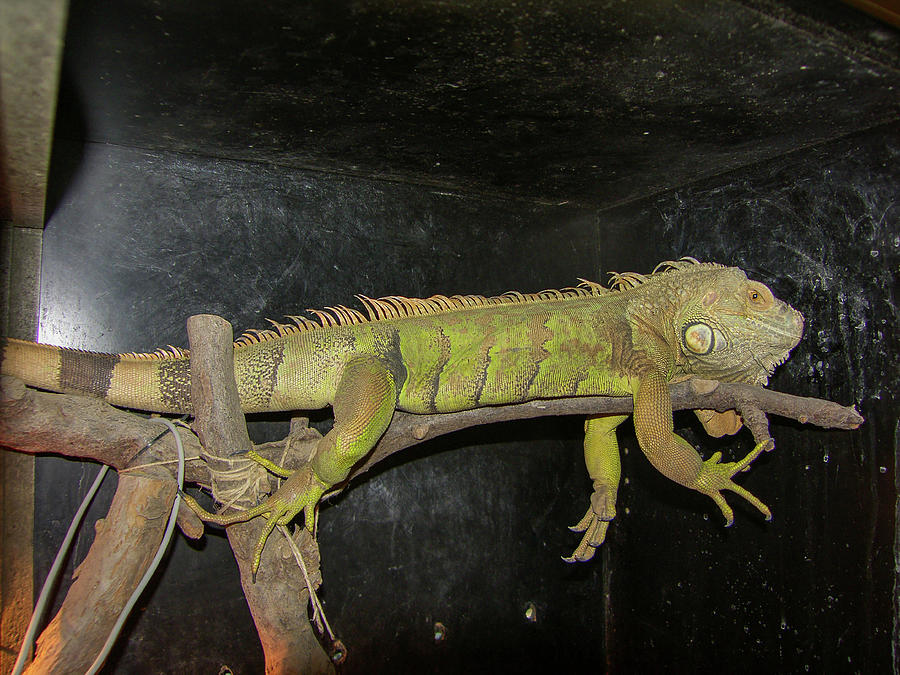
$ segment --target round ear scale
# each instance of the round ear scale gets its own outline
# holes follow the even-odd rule
[[[713,329],[708,324],[697,322],[686,325],[682,332],[683,343],[688,350],[695,354],[702,355],[706,355],[711,353],[715,346],[715,338]]]

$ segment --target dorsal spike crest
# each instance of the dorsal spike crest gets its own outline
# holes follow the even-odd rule
[[[320,327],[328,327],[332,325],[332,321],[330,316],[327,312],[320,310],[310,308],[306,310],[314,315],[318,319],[318,323]]]
[[[273,327],[278,336],[282,337],[290,334],[296,330],[294,326],[284,324],[280,322],[270,319],[266,319]]]
[[[467,296],[459,295],[452,295],[451,299],[463,307],[471,307],[471,304]]]
[[[691,268],[695,266],[723,267],[715,263],[703,263],[692,257],[685,256],[677,260],[669,260],[660,262],[654,269],[650,276],[669,271],[677,271]]]
[[[702,263],[691,257],[685,257],[678,260],[660,262],[649,275],[630,272],[619,273],[611,272],[608,286],[579,277],[577,286],[558,289],[545,289],[532,294],[512,290],[496,296],[461,294],[449,296],[435,295],[425,298],[412,298],[396,295],[374,298],[360,294],[355,296],[362,306],[365,313],[344,305],[328,306],[323,309],[307,309],[314,319],[303,316],[288,315],[291,325],[269,320],[273,328],[261,330],[248,330],[234,342],[237,348],[298,333],[334,327],[409,317],[425,316],[487,306],[542,302],[554,302],[627,291],[636,288],[657,276],[680,271],[724,266],[712,263]],[[183,358],[188,355],[188,351],[170,346],[149,354],[130,353],[121,356],[136,359],[156,359]]]
[[[353,323],[355,324],[362,323],[366,321],[366,317],[362,313],[355,309],[341,305],[340,307],[350,316]]]
[[[587,290],[592,295],[598,295],[610,292],[610,290],[599,283],[582,278],[578,278],[579,283],[578,290]]]
[[[341,306],[329,306],[325,308],[329,313],[332,318],[337,320],[339,324],[347,324],[352,323],[352,318],[342,310]]]
[[[379,320],[383,320],[391,318],[391,313],[392,309],[390,305],[386,302],[382,300],[372,300],[373,304],[376,310]]]

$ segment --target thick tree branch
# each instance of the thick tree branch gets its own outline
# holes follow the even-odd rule
[[[758,442],[769,440],[767,412],[828,428],[856,429],[864,420],[853,407],[845,407],[827,400],[799,397],[740,383],[721,383],[705,380],[691,380],[671,385],[670,390],[674,410],[695,409],[738,410]],[[397,411],[385,434],[360,466],[351,475],[358,476],[393,453],[437,436],[470,427],[489,423],[547,416],[571,415],[624,414],[633,412],[632,397],[611,397],[599,396],[544,400],[463,411],[449,414],[417,415]]]
[[[15,378],[4,376],[0,378],[0,445],[30,454],[49,453],[97,461],[121,471],[135,465],[144,465],[160,462],[171,462],[170,468],[174,476],[176,451],[174,440],[162,425],[139,415],[116,408],[99,399],[42,392],[28,388]],[[192,482],[208,482],[210,473],[201,458],[201,444],[195,435],[184,427],[179,431],[187,460],[185,480]]]
[[[176,453],[174,440],[163,426],[139,415],[115,408],[98,399],[49,393],[27,388],[18,380],[4,375],[0,380],[0,445],[31,454],[55,454],[97,461],[115,468],[121,475],[131,472],[141,472],[152,466],[165,466],[174,478]],[[201,458],[202,447],[197,437],[185,428],[179,430],[186,458],[185,481],[209,484],[209,468]],[[196,539],[203,535],[203,524],[187,506],[182,504],[178,516],[178,525],[187,537]]]
[[[10,378],[3,378],[0,393],[0,445],[28,453],[52,453],[99,461],[117,468],[163,462],[174,471],[174,444],[165,436],[149,450],[139,451],[160,434],[159,425],[94,399],[35,391]],[[767,438],[765,412],[826,428],[855,429],[864,421],[855,409],[822,399],[799,397],[744,384],[694,380],[671,385],[674,410],[692,409],[739,410],[759,441]],[[394,452],[440,435],[482,424],[552,415],[626,414],[633,410],[631,397],[578,397],[565,399],[542,400],[445,414],[419,415],[397,412],[388,430],[367,458],[353,473],[357,476]],[[189,459],[186,480],[207,485],[211,482],[208,466],[199,457],[201,450],[199,441],[185,430],[181,433]],[[281,456],[286,446],[291,450],[284,464],[295,468],[310,455],[306,444],[315,442],[314,431],[310,439],[297,441],[289,439],[259,446],[264,454]],[[762,418],[752,427],[748,418]]]
[[[177,487],[170,473],[160,467],[152,467],[141,476],[121,476],[107,517],[96,522],[96,536],[88,554],[76,570],[74,580],[59,611],[38,639],[35,659],[26,673],[85,673],[100,652],[117,618],[148,567],[162,539]]]
[[[264,519],[259,518],[227,527],[227,535],[239,567],[243,589],[264,650],[267,673],[292,674],[333,673],[332,664],[316,639],[307,616],[309,593],[302,573],[292,558],[289,547],[282,537],[275,537],[263,551],[259,579],[254,580],[251,571],[254,547],[264,527]],[[207,315],[189,317],[187,325],[191,352],[191,394],[195,417],[194,427],[207,451],[211,465],[221,464],[229,476],[230,460],[236,452],[249,450],[251,446],[235,383],[233,364],[233,338],[231,325],[219,317]],[[305,564],[312,569],[313,583],[320,583],[318,547],[302,527],[297,529],[301,550],[306,549]],[[231,487],[218,476],[214,476],[214,493]]]

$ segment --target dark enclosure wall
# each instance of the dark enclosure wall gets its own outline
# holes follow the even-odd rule
[[[649,508],[619,524],[617,544],[608,548],[611,583],[610,659],[617,669],[655,669],[660,663],[679,664],[687,670],[708,671],[712,662],[740,671],[876,672],[894,663],[890,647],[894,616],[895,466],[896,381],[900,366],[896,329],[896,275],[900,261],[900,231],[897,226],[897,168],[900,126],[895,125],[789,155],[604,213],[604,222],[615,231],[641,221],[675,253],[731,262],[763,280],[806,315],[806,337],[769,383],[774,389],[856,403],[868,422],[857,432],[828,432],[781,421],[772,425],[777,450],[757,461],[742,483],[771,507],[775,520],[763,525],[746,504],[731,531],[718,528],[719,516],[703,500],[666,484],[638,456],[632,466],[634,501]],[[687,438],[710,452],[720,446],[702,434],[687,430]],[[747,436],[723,445],[738,456],[753,447]],[[739,653],[740,663],[728,664]]]
[[[649,272],[659,261],[689,256],[741,267],[805,314],[807,336],[769,384],[776,390],[857,405],[868,422],[856,432],[830,432],[773,419],[776,447],[739,480],[775,513],[770,523],[732,495],[737,520],[728,530],[711,501],[665,480],[645,460],[628,424],[620,430],[624,469],[618,515],[600,555],[587,564],[564,564],[580,537],[566,529],[583,515],[592,489],[582,460],[582,419],[560,418],[470,429],[401,453],[321,507],[322,597],[331,625],[350,650],[344,673],[454,672],[896,672],[895,522],[898,358],[896,294],[900,256],[897,31],[837,2],[766,1],[610,2],[196,2],[75,0],[71,3],[44,241],[40,341],[101,351],[136,351],[186,343],[185,318],[204,311],[228,317],[238,332],[307,308],[354,302],[353,295],[484,293],[562,287],[617,271]],[[105,672],[262,672],[264,662],[226,539],[211,528],[199,544],[180,538],[134,615]],[[36,463],[35,576],[42,579],[95,467],[46,456]],[[675,426],[703,454],[739,458],[753,447],[749,432],[717,441],[685,414]],[[284,436],[288,416],[262,416],[250,422],[254,441]],[[93,540],[86,526],[70,562],[69,575]],[[91,516],[101,518],[113,490],[107,485]],[[433,639],[436,621],[447,627],[444,641]]]

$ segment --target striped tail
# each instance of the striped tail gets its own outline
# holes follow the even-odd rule
[[[175,349],[146,354],[107,354],[64,348],[8,338],[0,338],[0,373],[18,378],[30,386],[55,392],[84,395],[101,398],[114,405],[153,412],[187,413],[191,411],[190,396],[190,361],[187,352]]]

